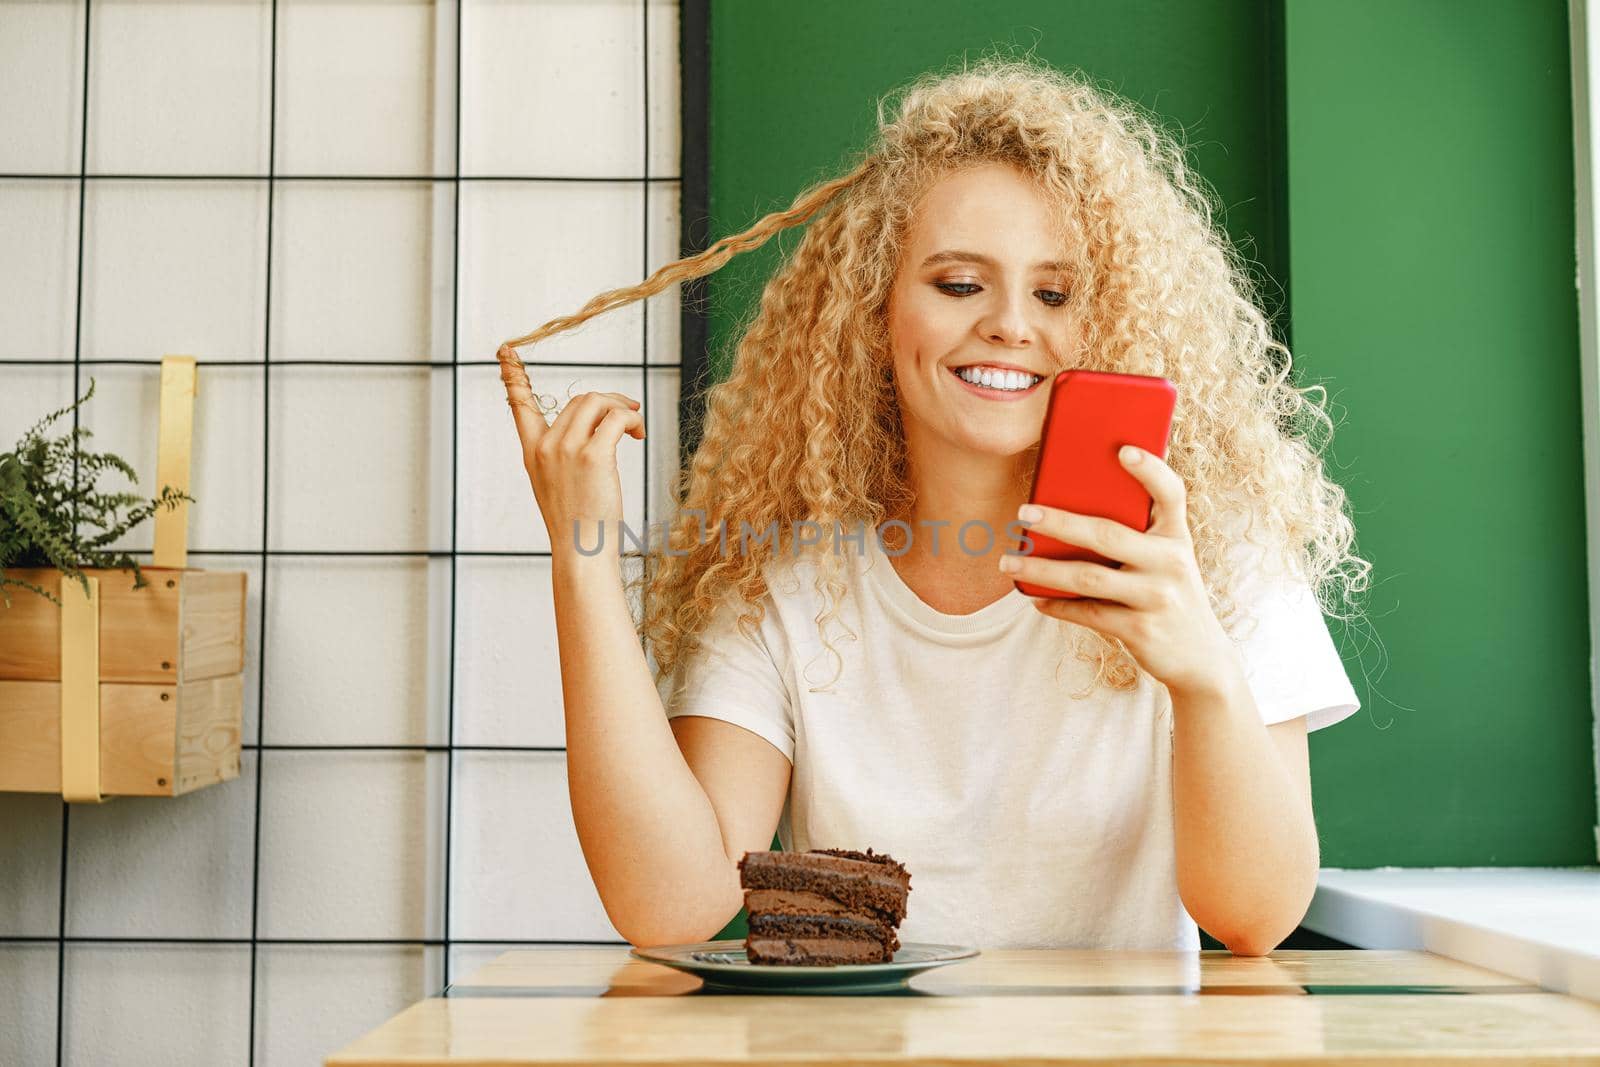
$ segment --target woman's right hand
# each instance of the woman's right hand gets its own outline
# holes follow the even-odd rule
[[[611,528],[602,553],[614,555],[618,552],[623,505],[616,449],[624,432],[642,441],[645,437],[645,425],[636,400],[617,392],[589,392],[577,396],[549,424],[537,405],[523,363],[510,345],[502,345],[496,355],[521,444],[524,464],[548,532],[553,555],[576,551],[575,526],[582,544],[591,556],[603,526]]]

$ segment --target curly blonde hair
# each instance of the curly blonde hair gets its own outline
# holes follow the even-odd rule
[[[599,294],[573,316],[555,319],[501,349],[501,359],[522,366],[513,351],[677,283],[706,275],[787,228],[810,222],[802,238],[764,287],[757,311],[739,326],[730,375],[708,391],[700,445],[672,482],[667,554],[647,550],[629,588],[644,604],[636,628],[662,674],[674,672],[724,603],[742,604],[741,627],[761,621],[767,560],[793,548],[795,525],[809,520],[828,530],[909,515],[914,498],[893,376],[885,310],[915,209],[926,191],[945,174],[974,165],[1004,161],[1032,179],[1056,212],[1077,281],[1070,296],[1084,327],[1076,367],[1169,378],[1178,390],[1166,461],[1187,483],[1188,523],[1213,610],[1231,635],[1239,626],[1230,549],[1240,532],[1309,582],[1327,615],[1365,588],[1371,564],[1353,553],[1355,534],[1343,489],[1325,475],[1320,456],[1334,425],[1324,409],[1290,380],[1289,350],[1271,337],[1246,263],[1213,220],[1214,194],[1153,116],[1085,79],[1031,60],[992,55],[948,73],[928,72],[878,101],[878,133],[847,174],[811,185],[791,205],[697,255],[663,266],[641,284]],[[1125,691],[1136,686],[1139,666],[1120,640],[1063,621],[1064,645],[1096,669],[1084,697],[1100,683]],[[840,553],[820,553],[814,585],[829,604],[815,619],[824,632],[846,592]],[[728,553],[702,530],[765,530],[776,521],[779,537]]]

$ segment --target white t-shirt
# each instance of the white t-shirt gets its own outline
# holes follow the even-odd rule
[[[1099,690],[1075,700],[1095,669],[1067,651],[1063,622],[1040,613],[1017,589],[974,613],[953,616],[932,608],[904,582],[868,528],[861,549],[841,540],[849,591],[838,608],[857,641],[830,621],[829,635],[844,664],[826,651],[815,621],[827,602],[812,586],[812,560],[779,554],[767,566],[768,591],[757,643],[733,625],[729,605],[703,636],[701,649],[672,677],[657,680],[668,717],[699,715],[728,721],[759,735],[790,759],[794,772],[777,833],[783,849],[840,848],[886,852],[906,865],[913,881],[900,940],[993,947],[1078,947],[1197,950],[1198,928],[1183,906],[1177,889],[1171,768],[1171,703],[1167,688],[1141,669],[1134,691]],[[1306,715],[1308,731],[1334,724],[1361,707],[1311,590],[1303,580],[1251,568],[1234,590],[1260,621],[1236,641],[1264,724]]]

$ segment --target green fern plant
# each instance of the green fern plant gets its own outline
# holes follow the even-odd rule
[[[182,501],[195,499],[168,485],[158,497],[148,500],[132,492],[102,493],[95,488],[100,475],[109,468],[120,472],[136,485],[138,478],[132,467],[115,454],[83,451],[81,441],[93,436],[86,427],[77,427],[69,435],[47,440],[42,433],[53,422],[78,408],[94,394],[93,378],[87,392],[72,405],[47,415],[24,434],[14,450],[0,454],[0,595],[8,609],[12,605],[7,586],[20,586],[60,604],[62,600],[43,587],[5,576],[5,568],[52,567],[79,581],[88,597],[89,586],[82,567],[133,569],[136,589],[148,586],[137,561],[127,551],[111,552],[105,548],[163,507],[174,508]],[[95,527],[100,532],[80,541],[77,526]]]

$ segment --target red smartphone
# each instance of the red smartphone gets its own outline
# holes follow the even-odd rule
[[[1143,533],[1148,528],[1153,500],[1141,483],[1128,471],[1117,456],[1121,447],[1128,443],[1165,459],[1176,392],[1174,385],[1163,377],[1071,369],[1056,376],[1049,396],[1030,503],[1112,519]],[[1053,559],[1089,560],[1118,568],[1123,564],[1083,547],[1065,543],[1031,530],[1025,536],[1034,543],[1030,555]],[[1027,596],[1083,599],[1077,594],[1017,580],[1014,586]]]

